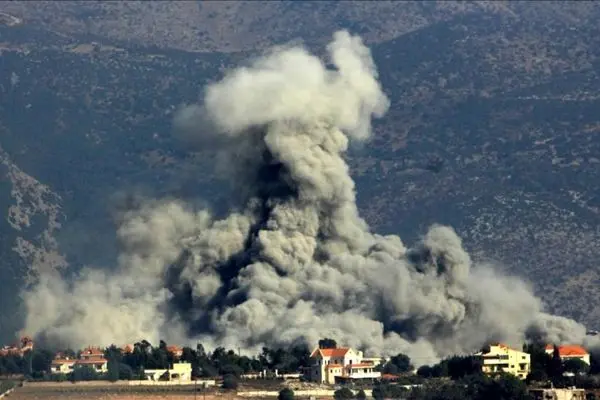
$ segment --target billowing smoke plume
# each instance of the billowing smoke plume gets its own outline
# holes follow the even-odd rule
[[[374,234],[359,215],[355,200],[355,186],[343,157],[350,140],[363,140],[371,136],[370,119],[383,116],[390,105],[378,82],[375,66],[360,38],[341,31],[327,47],[333,70],[301,47],[280,48],[207,87],[203,104],[183,109],[174,122],[190,138],[215,145],[224,168],[242,196],[244,206],[223,219],[214,219],[207,210],[199,210],[175,200],[151,202],[124,215],[118,234],[123,247],[117,270],[110,273],[88,268],[70,284],[56,276],[42,276],[39,285],[25,295],[28,312],[25,332],[70,345],[126,343],[145,338],[155,343],[159,338],[180,342],[194,340],[249,349],[263,345],[276,346],[302,341],[313,346],[321,337],[334,337],[338,342],[381,355],[405,352],[420,365],[450,354],[472,352],[493,339],[518,344],[531,334],[553,342],[583,342],[586,328],[576,322],[544,313],[539,299],[520,280],[496,274],[491,268],[473,265],[457,234],[449,227],[433,226],[416,246],[407,250],[399,237]]]

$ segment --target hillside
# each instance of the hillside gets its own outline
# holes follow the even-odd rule
[[[287,2],[149,2],[4,2],[0,11],[16,18],[0,18],[0,210],[0,295],[4,306],[0,320],[0,342],[8,340],[21,323],[12,311],[18,307],[17,289],[41,268],[66,268],[65,259],[75,268],[83,263],[111,267],[116,253],[112,214],[132,193],[197,199],[226,208],[228,201],[226,186],[215,180],[210,151],[187,153],[171,134],[171,117],[179,105],[196,101],[203,86],[252,53],[299,37],[315,48],[327,41],[334,30],[346,27],[363,35],[371,46],[384,88],[393,102],[387,117],[377,122],[374,140],[349,154],[362,213],[376,231],[397,232],[408,243],[434,221],[454,225],[480,260],[491,260],[529,280],[553,311],[574,317],[592,327],[600,322],[598,278],[600,189],[600,114],[600,29],[597,25],[600,9],[598,3],[534,2],[405,3],[391,2],[363,3]]]

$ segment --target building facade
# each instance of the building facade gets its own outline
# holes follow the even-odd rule
[[[148,380],[157,381],[163,380],[166,381],[173,381],[186,382],[191,381],[192,377],[192,367],[191,363],[186,363],[181,362],[173,364],[171,369],[150,369],[144,370],[144,374]]]
[[[530,355],[527,353],[513,349],[506,345],[502,344],[496,344],[488,346],[490,347],[476,354],[478,356],[483,360],[482,371],[487,374],[506,373],[511,374],[521,379],[525,379],[531,370],[531,362]]]
[[[93,369],[98,373],[106,373],[108,370],[108,361],[105,357],[102,349],[93,347],[90,346],[81,351],[78,359],[74,359],[64,355],[62,353],[58,353],[52,362],[50,368],[52,373],[68,374],[68,373],[73,372],[74,369],[86,366]]]
[[[52,362],[50,367],[51,373],[60,374],[67,374],[73,371],[75,365],[77,360],[66,358],[55,358]]]
[[[532,399],[535,400],[586,400],[586,394],[584,389],[570,388],[559,389],[555,388],[548,389],[538,388],[533,389],[529,389],[529,393]]]
[[[578,345],[559,345],[558,348],[560,358],[564,361],[570,359],[578,359],[590,365],[590,355],[582,346]],[[545,347],[546,354],[553,355],[554,350],[554,346],[549,344]]]
[[[370,360],[366,361],[363,357],[363,353],[349,348],[338,348],[324,349],[316,348],[311,355],[311,365],[309,373],[310,380],[315,382],[331,384],[342,381],[368,379],[379,379],[382,374],[374,369],[378,365]]]

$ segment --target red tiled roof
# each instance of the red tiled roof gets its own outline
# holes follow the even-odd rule
[[[311,355],[311,357],[315,357],[319,352],[324,357],[342,357],[351,349],[347,348],[331,348],[327,349],[316,349]]]
[[[387,380],[395,380],[399,379],[399,376],[392,374],[383,374],[381,377],[382,379]]]
[[[91,355],[95,355],[104,354],[104,351],[101,349],[97,347],[91,347],[91,346],[84,349],[83,348],[82,354]]]
[[[589,354],[582,346],[578,345],[562,345],[558,347],[559,354],[561,357],[566,356],[584,356]],[[554,346],[552,345],[547,345],[545,350],[553,350]]]

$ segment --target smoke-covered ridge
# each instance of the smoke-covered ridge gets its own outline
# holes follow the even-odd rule
[[[383,117],[390,104],[381,88],[370,52],[359,37],[337,31],[327,49],[333,69],[301,47],[279,48],[206,88],[204,102],[181,110],[174,124],[190,140],[213,145],[244,206],[222,219],[216,219],[206,210],[199,210],[176,200],[152,201],[123,215],[118,234],[123,249],[116,273],[87,268],[71,283],[58,276],[42,276],[38,285],[24,294],[28,312],[25,332],[70,345],[125,343],[144,338],[154,342],[161,338],[180,343],[193,340],[248,349],[303,341],[312,345],[325,336],[379,355],[406,353],[420,365],[451,354],[473,352],[489,341],[522,342],[529,334],[552,342],[583,342],[586,328],[572,320],[544,313],[541,302],[520,279],[500,275],[487,266],[474,265],[455,232],[449,227],[433,225],[418,244],[408,250],[397,235],[383,236],[373,233],[359,214],[355,199],[355,186],[343,156],[351,140],[365,140],[371,136],[371,118]]]

